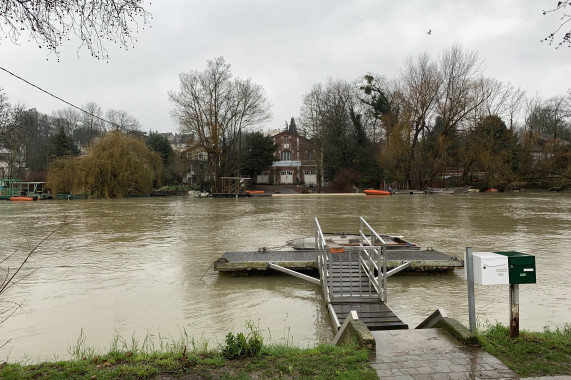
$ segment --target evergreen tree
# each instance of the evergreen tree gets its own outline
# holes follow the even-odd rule
[[[171,147],[166,137],[161,134],[157,132],[150,132],[146,140],[146,144],[155,152],[159,153],[163,161],[164,166],[169,162],[169,158],[170,158],[173,152]]]
[[[244,134],[245,140],[245,148],[242,152],[242,170],[250,176],[260,173],[272,165],[275,159],[274,154],[277,147],[270,135],[266,136],[259,131],[251,133]]]
[[[294,117],[292,117],[289,124],[288,129],[289,132],[297,134],[297,128],[296,123]]]
[[[49,154],[49,158],[61,158],[71,156],[77,156],[80,152],[79,148],[74,144],[71,138],[66,134],[63,126],[61,126],[57,134],[50,137],[48,144]]]

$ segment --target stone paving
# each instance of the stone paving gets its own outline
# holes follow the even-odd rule
[[[375,369],[380,379],[411,380],[441,380],[480,379],[520,379],[517,375],[503,364],[499,359],[479,348],[464,346],[442,329],[412,329],[406,330],[372,331],[376,341],[376,357],[372,365]]]

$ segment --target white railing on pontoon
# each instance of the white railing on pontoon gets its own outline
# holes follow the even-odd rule
[[[331,253],[317,218],[315,218],[316,227],[315,234],[315,242],[318,266],[324,292],[325,299],[328,303],[339,297],[350,297],[377,298],[385,303],[387,299],[387,277],[393,273],[387,272],[386,253],[386,243],[363,218],[359,218],[361,223],[359,232],[360,240],[357,250],[350,247],[343,255]],[[334,294],[331,275],[334,263],[337,263],[336,272],[339,276],[339,291]],[[353,278],[349,269],[355,261],[359,263],[359,276]],[[368,286],[361,285],[361,279],[363,272],[368,279]],[[353,261],[353,255],[359,256]],[[346,271],[342,270],[347,266]]]

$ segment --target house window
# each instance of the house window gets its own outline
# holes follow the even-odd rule
[[[291,161],[292,156],[291,151],[282,151],[281,154],[281,160],[284,161]]]
[[[289,136],[284,136],[283,141],[284,144],[288,144],[290,139]]]
[[[307,160],[313,160],[313,151],[309,150],[307,151],[306,152]]]

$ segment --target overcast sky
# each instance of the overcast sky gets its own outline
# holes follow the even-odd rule
[[[274,120],[264,128],[275,129],[283,127],[286,120],[299,115],[302,97],[314,83],[326,81],[328,77],[352,81],[369,72],[382,74],[390,78],[397,76],[406,58],[426,51],[435,59],[457,42],[465,49],[476,50],[485,61],[485,75],[521,88],[533,97],[537,93],[544,98],[566,94],[571,85],[571,48],[555,49],[539,41],[558,27],[560,15],[542,15],[542,10],[557,4],[552,0],[481,0],[477,1],[375,0],[179,0],[155,1],[147,9],[153,14],[152,27],[141,31],[135,47],[127,51],[109,45],[110,61],[105,63],[92,58],[87,49],[77,52],[78,42],[72,40],[61,50],[60,61],[24,38],[18,46],[3,38],[0,43],[0,65],[79,107],[93,101],[104,109],[123,109],[140,121],[143,131],[177,132],[178,125],[170,116],[171,107],[167,91],[179,89],[178,73],[205,69],[206,61],[222,55],[231,66],[234,77],[249,78],[263,86],[273,106]],[[68,106],[0,70],[0,85],[13,105],[20,103],[47,114]]]

